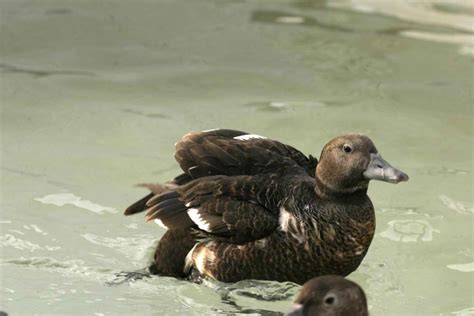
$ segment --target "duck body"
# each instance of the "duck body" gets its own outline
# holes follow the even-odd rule
[[[362,192],[341,200],[330,201],[319,199],[314,192],[314,180],[294,181],[288,186],[283,185],[284,179],[280,178],[282,191],[292,186],[292,193],[283,200],[276,202],[274,218],[278,219],[271,223],[273,230],[265,237],[240,244],[209,239],[198,243],[188,260],[188,266],[192,263],[198,271],[205,271],[205,276],[225,282],[234,282],[244,279],[261,279],[283,281],[290,281],[301,284],[310,278],[325,274],[347,275],[356,269],[366,254],[374,234],[375,226],[374,210],[369,198]]]
[[[391,182],[406,181],[407,176],[389,165],[379,156],[372,142],[365,136],[357,134],[345,135],[334,139],[324,147],[319,163],[313,156],[307,157],[292,147],[260,136],[232,130],[216,130],[186,134],[177,144],[175,156],[184,173],[164,185],[149,185],[152,193],[135,203],[126,210],[126,216],[146,209],[148,220],[154,220],[168,229],[158,245],[151,271],[158,274],[185,277],[191,274],[226,282],[233,282],[245,279],[259,279],[295,282],[301,284],[311,278],[326,274],[347,275],[357,268],[367,252],[375,231],[375,218],[373,205],[367,195],[368,177],[387,176]],[[369,168],[375,165],[386,170],[373,171]]]

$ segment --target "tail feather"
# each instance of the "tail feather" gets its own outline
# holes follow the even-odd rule
[[[168,193],[170,190],[174,190],[179,185],[172,181],[162,183],[146,183],[138,184],[137,186],[148,188],[152,192],[134,203],[125,210],[124,215],[130,215],[135,214],[147,210],[149,205],[150,200],[153,200],[164,193]],[[181,181],[186,181],[185,177],[181,177]]]
[[[155,195],[154,197],[150,199],[146,202],[146,206],[149,207],[160,203],[161,202],[171,199],[178,198],[180,195],[175,191],[170,191],[168,192],[162,193],[158,195]]]
[[[155,219],[162,219],[160,220],[166,219],[182,212],[186,212],[186,207],[183,202],[176,198],[172,199],[166,200],[162,202],[151,207],[147,214],[147,222]]]
[[[144,187],[148,189],[155,194],[158,195],[163,193],[174,189],[178,186],[174,181],[175,180],[163,183],[145,183],[137,184],[137,186],[142,187]]]
[[[129,215],[135,214],[143,211],[146,209],[146,205],[147,201],[151,199],[154,195],[154,193],[151,193],[134,203],[125,210],[124,215],[128,216]]]

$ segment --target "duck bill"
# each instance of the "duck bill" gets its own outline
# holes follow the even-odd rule
[[[303,305],[301,304],[293,304],[292,308],[289,311],[286,315],[287,316],[303,316]]]
[[[375,154],[371,154],[371,159],[366,169],[363,174],[366,179],[371,180],[378,180],[393,183],[397,183],[405,181],[408,181],[409,178],[407,174],[396,168],[392,166],[386,161],[382,157],[379,153]]]

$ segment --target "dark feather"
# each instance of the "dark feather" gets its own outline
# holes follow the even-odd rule
[[[186,227],[187,228],[192,227],[194,226],[194,222],[190,219],[186,212],[178,212],[180,213],[176,213],[172,216],[165,218],[161,219],[162,223],[169,229],[173,230],[174,229],[178,229],[182,227]]]
[[[149,212],[147,214],[147,221],[155,219],[165,219],[173,216],[181,212],[186,212],[187,208],[185,206],[180,200],[176,199],[169,199],[171,200],[166,200],[162,202],[151,207]]]
[[[263,206],[248,198],[260,192],[265,188],[258,188],[249,181],[249,177],[233,178],[222,176],[214,176],[195,180],[186,185],[180,187],[175,191],[156,196],[148,202],[149,207],[147,211],[148,221],[159,219],[168,227],[179,228],[193,227],[205,231],[209,238],[219,240],[225,240],[232,243],[242,243],[262,238],[273,232],[278,225],[278,213],[270,212]],[[273,183],[271,180],[266,182]]]
[[[274,140],[263,138],[258,138],[246,140],[233,139],[234,137],[249,134],[244,132],[229,130],[218,130],[209,132],[200,132],[190,133],[184,136],[176,145],[176,150],[175,157],[184,172],[194,179],[212,175],[253,175],[268,172],[273,172],[284,167],[293,166],[301,167],[308,172],[314,172],[309,175],[314,177],[315,166],[318,160],[312,160],[293,147],[286,145]]]
[[[150,193],[136,202],[131,205],[125,210],[124,215],[128,216],[129,215],[135,214],[141,212],[145,210],[147,201],[154,196],[154,193]]]
[[[234,130],[220,129],[212,131],[188,133],[177,143],[175,157],[184,172],[169,182],[162,184],[142,184],[157,195],[149,194],[126,209],[125,215],[129,215],[144,211],[147,206],[153,205],[168,197],[162,193],[175,187],[187,184],[193,180],[211,176],[220,175],[236,176],[241,175],[253,175],[286,170],[290,168],[306,170],[304,171],[313,178],[318,160],[311,156],[307,157],[295,148],[270,139],[262,138],[249,139],[244,141],[235,139],[236,136],[248,135],[248,133]]]
[[[146,206],[151,206],[159,203],[166,200],[171,199],[178,198],[180,194],[175,191],[168,191],[170,192],[166,192],[159,195],[156,195],[151,198],[146,202]]]
[[[174,182],[179,186],[187,183],[191,181],[192,179],[188,174],[184,173],[181,174],[173,179]]]

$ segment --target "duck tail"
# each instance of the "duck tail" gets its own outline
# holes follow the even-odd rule
[[[160,184],[161,183],[145,183],[139,184],[136,186],[148,188],[151,192],[151,193],[142,198],[127,208],[124,213],[126,216],[138,213],[143,211],[147,208],[146,204],[153,196],[162,194],[163,193],[174,189],[178,186],[174,180],[168,182]]]
[[[129,216],[127,215],[131,215],[144,211],[146,208],[146,202],[154,196],[154,193],[150,193],[136,202],[131,205],[125,210],[124,215]]]

